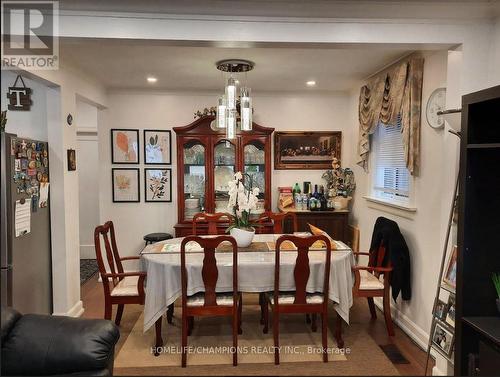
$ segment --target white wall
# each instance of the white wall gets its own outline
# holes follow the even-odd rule
[[[42,83],[23,77],[24,82],[28,88],[32,88],[32,96],[31,94],[32,105],[29,111],[8,111],[7,116],[8,119],[6,127],[6,132],[16,134],[21,137],[44,141],[48,141],[47,130],[47,91],[48,87]],[[8,88],[13,86],[18,74],[8,71],[1,70],[1,111],[7,110],[9,100],[5,97],[8,92]],[[23,85],[19,79],[16,85],[19,87]]]
[[[63,315],[78,316],[82,314],[84,310],[80,299],[79,262],[79,220],[78,171],[67,171],[66,149],[77,149],[76,132],[78,125],[76,101],[79,97],[101,108],[106,105],[106,93],[104,87],[93,78],[66,64],[62,64],[58,71],[30,71],[25,74],[49,86],[47,99],[49,112],[48,132],[49,152],[51,159],[50,179],[51,201],[51,226],[53,277],[53,294],[54,314]],[[67,125],[66,118],[69,113],[75,118],[72,126]]]
[[[105,112],[105,119],[103,127],[99,129],[100,181],[101,192],[100,203],[101,223],[108,220],[113,220],[117,231],[120,253],[124,255],[136,255],[144,245],[143,236],[148,233],[161,231],[173,233],[173,226],[177,223],[176,156],[175,134],[173,131],[173,165],[173,203],[145,203],[143,182],[144,166],[142,129],[170,129],[174,126],[187,125],[193,121],[193,112],[212,105],[217,97],[217,93],[204,94],[188,93],[160,93],[156,92],[136,93],[117,92],[109,95],[109,108]],[[343,155],[347,156],[346,149],[350,147],[347,112],[348,98],[346,94],[313,95],[307,94],[288,95],[267,93],[262,95],[254,94],[255,122],[264,126],[273,127],[277,130],[332,130],[343,131]],[[140,165],[127,165],[131,167],[140,167],[141,203],[112,203],[111,178],[111,168],[126,165],[111,165],[110,128],[140,128]],[[297,182],[301,185],[303,181],[307,180],[313,183],[324,184],[321,175],[325,170],[297,171],[284,171],[274,170],[272,176],[272,202],[275,207],[277,200],[277,186],[291,185]]]
[[[443,157],[443,150],[445,146],[445,134],[443,129],[435,130],[428,126],[425,116],[425,106],[432,91],[439,87],[446,87],[448,52],[443,51],[425,54],[424,72],[422,94],[421,151],[421,174],[413,180],[416,213],[405,212],[381,205],[371,203],[362,197],[370,194],[369,177],[359,166],[354,167],[357,183],[353,208],[352,220],[359,225],[361,232],[361,250],[368,250],[376,217],[383,216],[392,219],[398,223],[410,249],[412,276],[412,300],[404,303],[399,296],[397,304],[396,320],[415,336],[421,346],[426,346],[428,332],[430,328],[432,307],[439,268],[442,247],[443,225],[440,215],[442,207],[448,208],[450,194],[445,187],[441,185],[443,172],[451,168]],[[351,113],[353,124],[353,137],[357,137],[358,124],[357,111],[358,94],[354,92],[351,101]],[[351,148],[354,153],[353,159],[357,159],[357,150]]]
[[[98,107],[77,98],[77,111],[76,115],[78,120],[77,133],[77,147],[76,152],[77,160],[79,191],[79,227],[80,259],[96,259],[94,244],[93,234],[95,226],[99,223],[99,173],[98,134]]]

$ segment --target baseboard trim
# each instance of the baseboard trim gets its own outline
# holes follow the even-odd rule
[[[399,328],[409,336],[422,350],[427,351],[428,342],[429,336],[422,328],[417,325],[408,317],[395,307],[391,304],[391,313],[393,321],[397,324]],[[374,301],[376,306],[381,310],[383,310],[383,304],[381,299],[375,297]]]
[[[440,369],[436,367],[438,366],[435,366],[433,367],[431,372],[433,376],[445,376],[448,374],[446,374],[440,370]]]
[[[67,316],[74,317],[80,317],[84,312],[83,302],[80,299],[71,309],[64,313],[53,313],[53,315]]]

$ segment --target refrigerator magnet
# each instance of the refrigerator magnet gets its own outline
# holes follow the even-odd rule
[[[17,172],[21,171],[21,160],[19,159],[15,159],[15,172]]]

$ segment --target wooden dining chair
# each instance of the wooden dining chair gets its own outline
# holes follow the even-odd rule
[[[386,326],[389,336],[394,336],[394,329],[392,321],[390,305],[390,276],[393,269],[390,264],[383,266],[386,250],[382,243],[382,245],[377,250],[373,250],[369,252],[352,252],[356,256],[369,256],[368,266],[361,266],[357,265],[351,268],[355,276],[355,280],[353,288],[353,297],[366,297],[371,314],[371,318],[375,320],[377,317],[373,297],[383,297],[383,308]],[[379,280],[381,275],[383,275],[383,281]]]
[[[138,260],[139,256],[120,257],[117,247],[114,226],[112,221],[108,221],[104,225],[100,225],[95,228],[94,235],[94,239],[97,262],[103,285],[105,302],[104,318],[110,320],[112,316],[112,305],[118,305],[115,319],[115,323],[119,326],[125,304],[138,304],[143,305],[145,298],[144,288],[145,272],[124,272],[122,261]],[[104,242],[106,260],[109,267],[109,273],[106,269],[101,247],[101,236]]]
[[[212,238],[204,238],[196,236],[189,236],[184,238],[181,244],[181,274],[182,296],[182,367],[186,367],[186,361],[187,357],[186,352],[188,333],[192,324],[191,319],[195,316],[228,316],[232,317],[232,322],[233,344],[234,349],[233,358],[233,365],[237,366],[237,341],[238,333],[242,334],[241,327],[242,303],[242,297],[238,290],[238,249],[236,241],[233,237],[224,235]],[[202,278],[205,291],[191,296],[187,296],[187,284],[186,253],[185,249],[188,242],[196,242],[204,249],[204,255],[202,271]],[[233,284],[231,293],[216,293],[216,286],[219,274],[215,254],[217,245],[225,241],[230,242],[232,246],[232,253],[233,257],[232,266],[232,274]]]
[[[209,213],[199,212],[201,213],[197,213],[193,216],[192,223],[192,231],[193,235],[199,234],[198,229],[199,224],[208,224],[208,235],[214,235],[218,234],[217,227],[218,224],[225,223],[229,224],[233,216],[228,213],[222,213],[220,212],[211,214]]]
[[[330,272],[331,250],[330,240],[323,235],[306,237],[300,237],[289,235],[285,235],[278,238],[276,244],[275,259],[274,292],[265,294],[265,302],[262,307],[264,314],[264,333],[268,333],[269,315],[269,305],[272,309],[273,321],[273,329],[275,352],[275,364],[279,364],[279,317],[281,313],[312,314],[314,327],[316,314],[321,314],[322,322],[322,336],[323,358],[324,363],[328,361],[327,342],[328,320],[328,296]],[[326,243],[323,289],[322,293],[317,293],[311,294],[306,292],[306,286],[310,275],[309,258],[309,249],[312,244],[319,240]],[[291,292],[279,292],[280,272],[280,262],[281,246],[284,241],[289,241],[295,244],[297,248],[297,256],[293,273],[295,282],[295,291]]]
[[[273,234],[284,234],[284,227],[286,218],[292,218],[293,233],[298,231],[298,226],[297,217],[295,213],[291,212],[281,212],[275,213],[271,211],[267,211],[262,213],[256,221],[257,224],[262,224],[266,223],[270,221],[273,223]],[[264,231],[264,227],[257,227],[258,234]]]

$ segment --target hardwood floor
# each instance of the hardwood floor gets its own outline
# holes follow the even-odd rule
[[[409,362],[408,364],[394,364],[396,368],[401,375],[409,375],[413,376],[424,375],[425,363],[426,354],[395,324],[395,337],[388,337],[382,311],[377,311],[378,319],[374,321],[371,320],[367,302],[363,299],[355,299],[354,304],[351,310],[351,321],[362,325],[364,329],[378,345],[394,344]],[[81,295],[85,311],[82,317],[89,318],[103,318],[104,312],[104,297],[101,283],[97,282],[97,274],[81,286]],[[116,349],[116,355],[138,318],[138,310],[129,310],[125,307],[120,328],[122,335]],[[373,374],[373,372],[367,364],[367,374]],[[428,374],[430,374],[434,363],[430,363]],[[176,307],[176,315],[178,315],[181,309]],[[254,300],[253,296],[246,299],[249,300]]]

